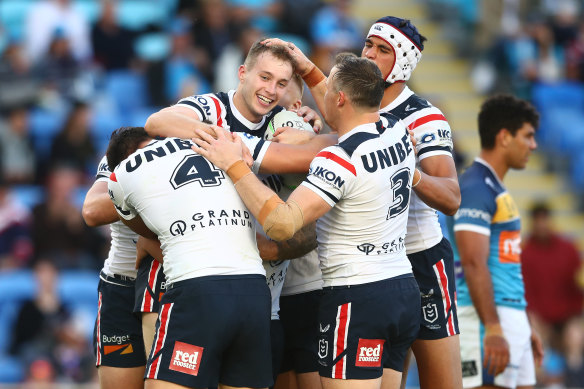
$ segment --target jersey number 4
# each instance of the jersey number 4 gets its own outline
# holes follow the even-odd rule
[[[174,171],[170,180],[171,185],[176,189],[193,182],[198,182],[203,187],[221,186],[221,182],[225,177],[223,171],[217,168],[200,155],[189,155],[184,158],[177,166]]]
[[[404,212],[408,208],[410,196],[410,172],[409,168],[404,168],[395,173],[391,178],[393,194],[393,204],[388,211],[387,220],[388,220],[397,216]]]

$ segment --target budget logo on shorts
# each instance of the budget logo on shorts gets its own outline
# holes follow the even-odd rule
[[[383,351],[383,345],[385,341],[381,339],[361,339],[360,337],[358,345],[355,366],[360,367],[381,367],[381,358]]]
[[[202,355],[204,348],[177,341],[176,340],[170,364],[169,369],[192,375],[197,377]]]

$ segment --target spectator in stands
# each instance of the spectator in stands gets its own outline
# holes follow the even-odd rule
[[[89,25],[83,14],[74,9],[72,0],[43,0],[34,3],[26,19],[25,46],[28,57],[32,62],[37,62],[45,55],[50,46],[54,31],[60,29],[71,41],[71,51],[74,58],[79,61],[86,61],[90,60],[91,54],[91,48],[89,32]]]
[[[546,203],[539,203],[532,206],[531,213],[532,231],[522,251],[521,258],[525,286],[526,298],[533,323],[538,329],[545,343],[556,350],[560,348],[562,332],[569,321],[580,316],[583,312],[584,296],[576,278],[581,266],[581,261],[578,250],[572,242],[558,234],[553,228],[550,209]]]
[[[579,27],[579,32],[575,39],[568,47],[566,51],[566,74],[568,79],[578,82],[584,82],[584,21],[581,21]]]
[[[34,70],[36,76],[39,77],[42,83],[43,92],[47,93],[57,93],[62,97],[69,99],[74,99],[78,92],[78,87],[86,74],[87,69],[83,67],[83,63],[76,59],[71,49],[71,39],[62,28],[58,28],[51,34],[52,38],[48,50],[36,63]]]
[[[279,0],[282,4],[283,10],[281,13],[279,23],[279,31],[288,34],[296,36],[308,43],[312,43],[312,37],[310,31],[311,18],[307,15],[315,15],[318,11],[324,5],[322,0]]]
[[[85,102],[76,102],[73,106],[66,120],[63,128],[56,136],[52,144],[50,158],[51,163],[58,164],[67,164],[72,166],[81,171],[87,171],[95,165],[96,155],[96,149],[90,133],[90,108]]]
[[[171,33],[172,44],[170,56],[165,61],[164,74],[165,86],[165,97],[169,103],[194,94],[204,94],[210,92],[210,84],[203,76],[197,67],[197,57],[200,50],[194,47],[190,33],[190,23],[182,19],[177,19],[172,22]]]
[[[134,59],[134,33],[120,25],[117,21],[116,4],[113,0],[106,0],[101,2],[102,6],[102,12],[100,18],[93,27],[91,33],[91,39],[95,62],[107,71],[130,68]]]
[[[0,175],[0,270],[25,266],[31,258],[33,250],[32,242],[30,234],[30,212],[22,205],[18,201],[11,192],[9,186],[2,178],[1,172]]]
[[[281,14],[283,8],[279,0],[226,0],[226,3],[229,7],[232,21],[236,24],[250,24],[263,31],[269,33],[275,31],[277,28],[277,21]]]
[[[35,177],[35,157],[30,138],[29,133],[28,112],[26,108],[22,106],[11,109],[6,118],[0,118],[0,164],[4,180],[10,184],[29,184],[33,182]]]
[[[333,59],[336,54],[342,51],[347,51],[360,53],[363,45],[363,33],[362,28],[358,22],[351,14],[350,9],[352,0],[335,0],[317,12],[312,19],[311,26],[311,34],[314,45],[314,64],[325,73],[329,72],[333,64]]]
[[[81,182],[82,173],[73,167],[62,165],[57,165],[50,171],[47,179],[46,198],[44,202],[36,206],[33,210],[33,222],[32,235],[36,258],[50,257],[59,268],[86,268],[98,270],[101,266],[101,257],[106,255],[100,251],[104,245],[104,239],[95,231],[87,227],[83,221],[79,208],[74,202],[74,190]]]
[[[22,45],[18,40],[9,38],[7,45],[0,55],[0,85],[3,85],[0,89],[0,107],[10,107],[19,106],[32,103],[37,99],[38,91],[38,80],[33,75],[29,61],[25,58]]]

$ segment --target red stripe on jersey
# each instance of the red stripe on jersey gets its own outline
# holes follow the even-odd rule
[[[102,302],[102,294],[100,291],[98,299],[98,311],[97,316],[96,331],[97,345],[96,350],[97,348],[96,359],[96,366],[100,366],[101,364],[101,340],[100,325],[100,321]]]
[[[164,345],[166,334],[168,327],[169,318],[171,309],[173,304],[172,303],[163,305],[159,316],[159,320],[160,324],[155,338],[155,347],[151,353],[152,360],[147,373],[147,378],[153,379],[157,378],[157,374],[161,358],[161,355],[157,355],[161,350]]]
[[[356,176],[356,170],[354,166],[354,165],[332,153],[327,151],[321,151],[315,156],[317,157],[321,157],[332,160],[333,161],[337,163],[349,171],[354,175]]]
[[[115,181],[113,182],[117,182],[117,178],[114,172],[113,171],[110,175],[110,180]]]
[[[223,121],[221,116],[222,112],[221,107],[219,102],[216,98],[212,97],[211,98],[215,105],[216,110],[217,114],[217,126],[222,127],[223,125]]]
[[[446,121],[446,118],[441,114],[431,114],[417,119],[408,125],[408,129],[412,130],[422,125],[432,121]]]
[[[338,308],[337,325],[335,331],[335,359],[345,351],[348,328],[348,323],[350,318],[349,307],[350,303],[346,303]],[[338,361],[333,367],[333,378],[339,379],[343,379],[345,371],[346,355]]]
[[[451,308],[452,303],[450,298],[448,280],[447,276],[445,272],[444,261],[442,260],[435,264],[439,277],[439,281],[441,286],[443,296],[444,304],[445,317],[448,317],[448,321],[447,330],[449,337],[455,334],[453,322],[452,314],[449,315]]]

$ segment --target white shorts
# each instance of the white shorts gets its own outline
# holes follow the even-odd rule
[[[498,316],[506,339],[510,348],[510,361],[503,373],[493,377],[483,370],[483,346],[484,328],[473,306],[458,306],[458,313],[463,381],[463,388],[473,388],[485,385],[494,385],[513,389],[519,386],[526,386],[535,385],[535,370],[530,338],[531,330],[525,310],[516,309],[497,305]]]

